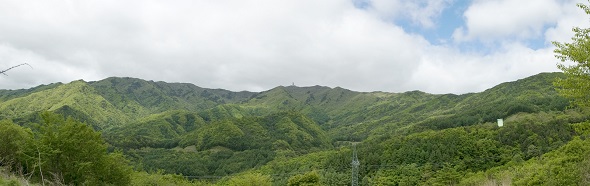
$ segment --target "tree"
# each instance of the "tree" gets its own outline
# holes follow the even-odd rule
[[[287,186],[313,186],[320,185],[320,178],[319,174],[315,171],[313,171],[303,174],[296,175],[289,178]]]
[[[33,139],[33,134],[30,129],[26,129],[16,124],[12,123],[12,121],[6,120],[2,120],[0,123],[0,166],[5,166],[7,165],[14,169],[18,169],[21,165],[20,164],[20,156],[22,156],[24,152],[26,145],[30,143]]]
[[[554,83],[558,88],[559,93],[565,97],[573,99],[572,104],[579,106],[586,107],[590,106],[590,28],[583,28],[575,27],[572,29],[575,34],[572,38],[573,42],[569,43],[551,42],[558,48],[554,50],[556,58],[557,58],[563,62],[557,65],[566,75],[565,79],[559,79]],[[584,10],[586,13],[590,15],[590,8],[584,4],[578,4],[577,6]],[[573,65],[566,65],[565,62],[573,62]]]
[[[272,179],[267,175],[263,175],[259,173],[249,173],[231,178],[227,183],[222,184],[222,185],[235,186],[271,186],[272,184]]]
[[[39,129],[35,144],[30,146],[29,153],[29,162],[35,162],[39,161],[42,169],[36,169],[37,165],[28,169],[31,170],[42,170],[41,175],[52,176],[56,179],[66,184],[81,185],[103,185],[107,184],[120,185],[127,185],[130,181],[131,168],[127,164],[127,162],[121,153],[107,153],[107,145],[101,137],[100,133],[96,132],[89,126],[69,118],[65,119],[60,115],[46,112],[42,114],[43,122]]]

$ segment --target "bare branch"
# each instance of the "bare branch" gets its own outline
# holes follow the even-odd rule
[[[32,68],[33,68],[32,66],[27,63],[23,63],[15,66],[13,66],[5,70],[0,71],[0,74],[8,75],[6,73],[4,73],[12,69],[23,65],[27,65]]]

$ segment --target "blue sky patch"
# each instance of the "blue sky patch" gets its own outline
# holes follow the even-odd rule
[[[398,15],[394,20],[390,20],[392,24],[399,26],[407,33],[419,35],[421,36],[434,45],[455,45],[459,50],[467,52],[486,53],[492,52],[495,48],[502,44],[500,43],[483,43],[477,40],[469,41],[464,41],[460,43],[453,43],[453,34],[456,29],[461,28],[465,29],[465,17],[463,16],[464,12],[468,9],[472,2],[472,0],[455,0],[445,7],[439,15],[435,15],[432,19],[434,26],[430,27],[426,27],[412,19],[409,15]],[[537,49],[544,48],[552,44],[548,41],[545,41],[544,34],[540,34],[532,38],[525,39],[519,41],[532,49]],[[366,10],[371,8],[371,0],[351,0],[357,8]],[[514,37],[508,37],[501,40],[509,40],[518,41],[518,38]],[[546,25],[543,30],[543,32],[548,28],[556,25]],[[420,6],[426,6],[420,3]]]
[[[371,6],[370,1],[371,0],[352,0],[353,3],[356,8],[361,9],[366,9]]]
[[[468,7],[471,1],[457,1],[442,10],[441,14],[433,19],[434,27],[427,28],[417,23],[414,23],[410,18],[404,17],[395,21],[395,24],[403,28],[406,32],[421,35],[427,40],[431,43],[437,45],[444,44],[452,42],[452,36],[454,31],[465,24],[463,13]]]

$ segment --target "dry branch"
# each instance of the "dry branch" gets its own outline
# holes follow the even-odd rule
[[[27,65],[31,67],[32,69],[32,66],[27,63],[23,63],[15,66],[13,66],[5,70],[0,71],[0,74],[8,75],[6,73],[4,73],[12,69],[23,65]]]

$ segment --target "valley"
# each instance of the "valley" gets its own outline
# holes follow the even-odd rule
[[[274,185],[296,185],[308,182],[323,185],[350,185],[352,152],[351,144],[356,142],[359,165],[358,178],[360,185],[478,185],[507,183],[517,185],[534,185],[538,183],[554,183],[558,185],[589,183],[582,175],[590,173],[586,165],[590,165],[589,126],[590,110],[569,106],[569,100],[558,95],[551,83],[557,78],[565,76],[561,73],[543,73],[512,82],[506,82],[481,92],[458,95],[450,94],[433,94],[417,91],[398,93],[376,92],[355,92],[344,88],[281,86],[262,92],[234,92],[226,90],[202,88],[192,84],[146,81],[141,79],[114,77],[92,82],[78,81],[45,85],[19,90],[0,90],[0,120],[6,123],[0,127],[29,131],[33,137],[42,132],[50,114],[79,122],[98,132],[107,152],[122,155],[131,170],[129,184],[146,184],[151,180],[154,184],[195,185],[240,185],[245,180],[253,180]],[[497,119],[504,119],[504,127],[498,127],[496,123]]]

